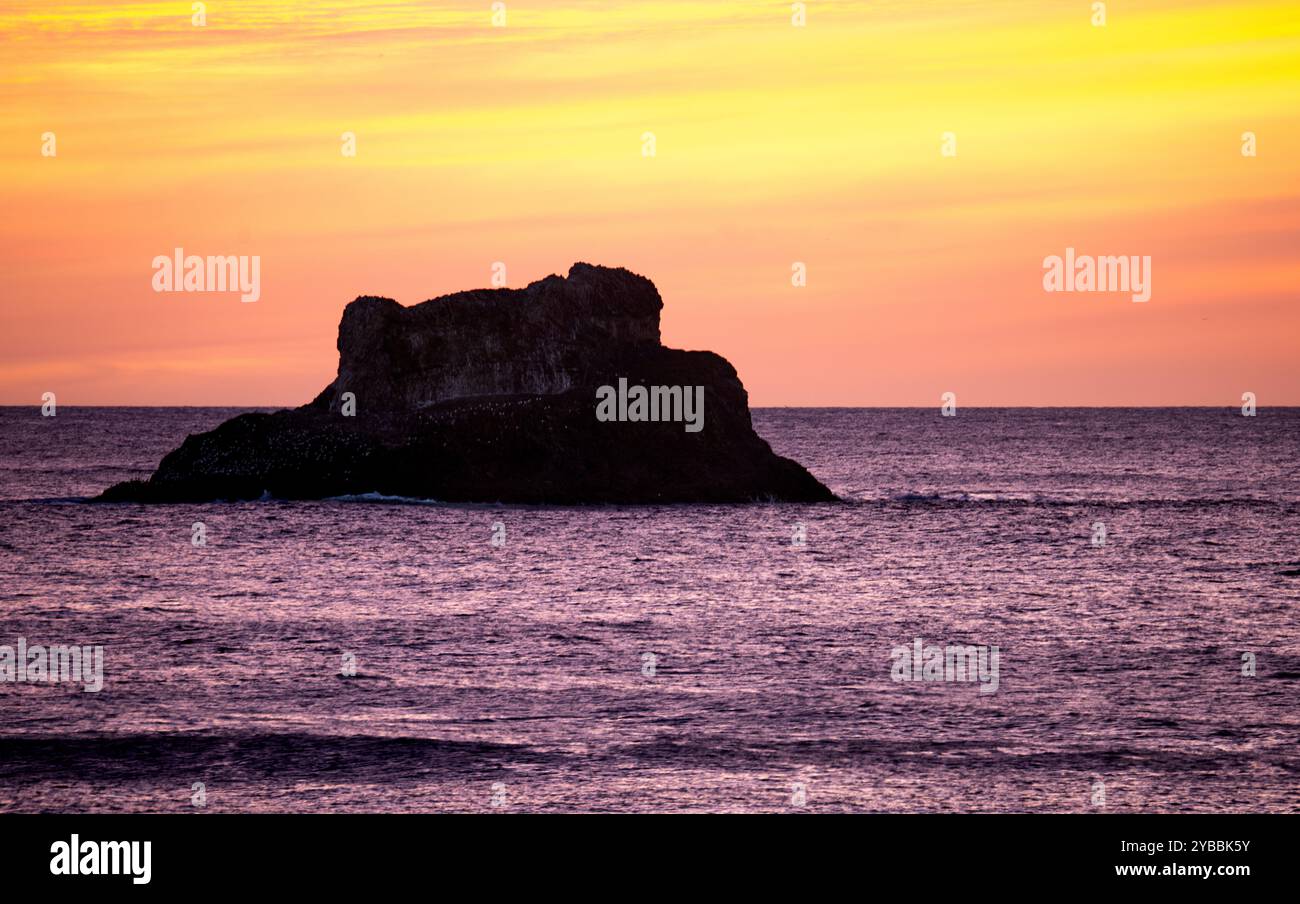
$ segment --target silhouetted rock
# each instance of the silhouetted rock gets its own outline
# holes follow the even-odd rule
[[[304,499],[371,493],[457,502],[582,503],[724,502],[757,500],[828,501],[836,497],[796,462],[777,456],[752,429],[745,391],[731,365],[717,354],[666,349],[659,340],[660,297],[652,282],[631,272],[578,263],[565,278],[552,275],[521,290],[502,289],[461,292],[406,308],[389,298],[359,297],[345,308],[339,329],[339,376],[310,403],[295,410],[239,415],[207,433],[190,436],[164,459],[150,480],[117,484],[98,497],[102,501],[173,502],[270,497]],[[702,430],[690,433],[680,421],[601,421],[596,418],[598,387],[616,387],[622,377],[629,386],[704,386]],[[344,416],[351,393],[356,415]]]

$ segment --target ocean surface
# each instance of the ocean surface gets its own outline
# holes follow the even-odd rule
[[[843,499],[841,504],[554,508],[452,505],[379,499],[157,506],[84,502],[115,481],[147,476],[167,451],[237,410],[61,408],[53,419],[33,407],[0,409],[0,643],[103,645],[103,690],[72,683],[0,682],[0,811],[1300,811],[1300,409],[1106,409],[963,409],[951,419],[932,409],[756,409],[755,427],[779,452],[799,460]],[[922,644],[999,647],[997,691],[981,693],[981,682],[896,680],[894,650]],[[192,545],[195,521],[204,524],[205,546]],[[504,526],[505,546],[493,546],[494,522]]]

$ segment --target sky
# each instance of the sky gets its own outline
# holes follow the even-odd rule
[[[1300,403],[1300,5],[1256,0],[1105,3],[1103,26],[1088,0],[806,2],[802,26],[794,4],[777,2],[506,0],[503,23],[490,2],[209,1],[198,26],[191,3],[5,0],[0,18],[0,404],[38,405],[49,391],[64,405],[297,405],[309,400],[335,376],[337,327],[344,304],[359,295],[386,295],[406,304],[489,284],[497,262],[514,288],[582,262],[626,267],[653,280],[664,299],[664,344],[718,352],[735,365],[755,405],[935,405],[949,391],[964,405],[1238,405],[1247,391],[1263,406]],[[180,247],[188,254],[259,256],[261,299],[248,304],[232,293],[154,292],[154,258]],[[1150,257],[1151,300],[1135,304],[1128,293],[1045,292],[1044,259],[1075,253]]]

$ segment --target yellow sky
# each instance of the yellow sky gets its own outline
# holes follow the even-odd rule
[[[493,262],[502,261],[515,287],[583,261],[628,267],[653,279],[664,296],[664,342],[717,351],[735,364],[756,405],[935,405],[950,390],[966,405],[1235,404],[1250,390],[1262,404],[1300,404],[1300,266],[1300,10],[1294,2],[1110,2],[1099,28],[1090,2],[809,2],[803,28],[786,2],[511,2],[498,28],[489,3],[207,2],[205,26],[193,25],[191,3],[8,1],[0,12],[0,404],[34,404],[49,390],[64,404],[301,404],[333,377],[338,315],[356,294],[386,294],[406,303],[489,283]],[[180,246],[190,253],[260,255],[262,300],[243,305],[235,294],[155,294],[150,261]],[[1069,247],[1083,254],[1150,255],[1153,293],[1145,305],[1118,294],[1045,294],[1042,260]],[[807,264],[807,286],[791,286],[792,263]],[[1245,131],[1256,133],[1258,156],[1241,155]],[[343,132],[356,134],[356,157],[341,154]],[[57,156],[42,156],[45,132],[54,132]],[[944,132],[955,135],[956,156],[941,154]],[[643,155],[643,133],[654,133],[655,156]]]

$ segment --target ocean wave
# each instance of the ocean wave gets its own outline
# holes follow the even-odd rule
[[[361,503],[403,505],[423,505],[444,506],[450,504],[437,500],[424,498],[382,494],[377,492],[369,492],[358,494],[346,494],[337,496],[327,497],[322,501],[349,503]]]
[[[1127,507],[1134,506],[1186,506],[1197,507],[1227,505],[1284,506],[1300,504],[1300,500],[1246,496],[1196,497],[1173,497],[1109,496],[1094,494],[1056,494],[1031,492],[949,491],[900,491],[872,492],[839,490],[838,494],[842,500],[851,504],[877,505],[888,504],[949,506],[954,505],[985,505],[990,504],[1015,505]]]
[[[388,781],[421,778],[431,770],[476,773],[528,762],[549,761],[556,757],[524,744],[379,735],[330,735],[299,732],[213,731],[184,731],[120,734],[0,735],[6,755],[0,763],[0,779],[9,784],[44,782],[60,777],[96,776],[100,780],[125,781],[200,774],[219,770],[226,779],[239,781],[328,777],[336,781]]]

